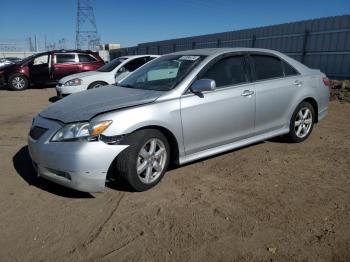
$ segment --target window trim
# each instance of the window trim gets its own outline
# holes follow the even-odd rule
[[[266,81],[276,80],[281,79],[298,76],[298,75],[302,75],[301,74],[297,69],[284,59],[277,55],[272,53],[255,51],[252,51],[248,52],[248,59],[250,66],[252,83],[258,83]],[[252,55],[256,55],[273,57],[279,59],[281,64],[281,67],[283,72],[283,76],[281,77],[276,77],[265,79],[257,80],[256,75],[255,66],[252,57]],[[284,62],[291,66],[297,73],[298,74],[294,75],[286,76],[284,67],[283,62]]]

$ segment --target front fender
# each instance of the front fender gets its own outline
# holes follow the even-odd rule
[[[106,113],[98,116],[93,119],[95,121],[110,120],[114,121],[111,125],[103,134],[107,136],[113,136],[129,134],[139,129],[152,126],[164,128],[171,132],[177,141],[180,156],[184,153],[183,144],[182,127],[180,106],[180,102],[179,98],[160,102],[156,102],[144,105],[123,109],[113,112]]]

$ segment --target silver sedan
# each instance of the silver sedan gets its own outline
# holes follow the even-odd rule
[[[287,56],[275,51],[260,49],[234,48],[218,48],[183,51],[162,56],[137,70],[115,86],[111,85],[106,88],[86,91],[67,97],[46,108],[35,117],[28,138],[29,151],[38,175],[59,184],[82,191],[93,192],[103,191],[106,181],[118,178],[124,179],[135,191],[144,191],[156,185],[162,178],[170,163],[182,164],[230,150],[277,136],[287,135],[292,142],[303,142],[310,134],[314,125],[326,115],[329,101],[329,82],[325,75],[318,70],[311,69]]]

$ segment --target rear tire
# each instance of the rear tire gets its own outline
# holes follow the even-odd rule
[[[14,74],[9,77],[9,86],[11,90],[17,91],[21,91],[26,90],[29,84],[28,80],[24,75],[18,74]]]
[[[131,187],[134,191],[144,191],[153,187],[159,183],[168,168],[170,156],[170,149],[169,144],[164,134],[157,130],[153,129],[144,129],[131,134],[122,140],[122,144],[129,145],[116,159],[116,173],[122,177]]]
[[[290,131],[288,135],[289,139],[293,142],[297,143],[302,142],[308,138],[311,133],[312,132],[315,120],[315,112],[313,107],[310,103],[303,101],[305,102],[300,103],[293,113],[290,123]]]
[[[98,82],[94,82],[89,85],[87,89],[93,89],[101,87],[107,85],[107,83],[100,81],[96,81]]]

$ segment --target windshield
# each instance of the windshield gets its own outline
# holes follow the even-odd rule
[[[204,57],[202,56],[174,55],[166,55],[155,60],[147,64],[117,84],[123,87],[148,90],[167,91],[173,89]]]
[[[113,70],[124,61],[128,59],[126,58],[117,58],[115,59],[114,59],[110,62],[104,65],[98,69],[97,70],[97,71],[102,72],[111,72]]]

